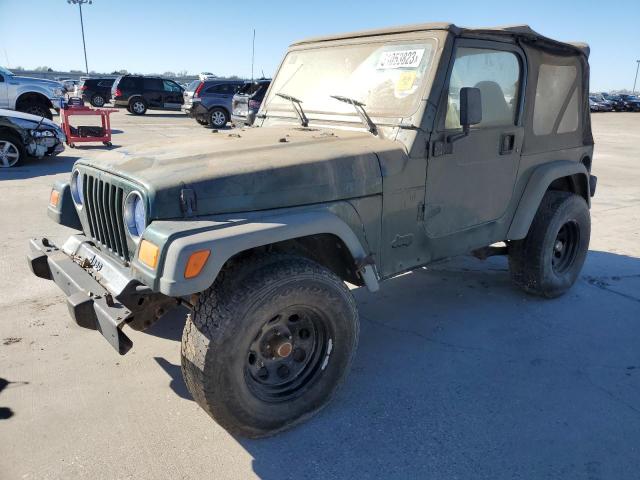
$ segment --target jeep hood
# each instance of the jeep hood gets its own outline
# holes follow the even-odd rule
[[[180,198],[182,189],[192,189],[196,199],[196,215],[243,212],[297,206],[379,194],[382,190],[382,179],[378,154],[388,151],[405,151],[401,144],[362,132],[338,130],[286,127],[264,127],[218,132],[198,139],[176,142],[174,138],[158,143],[121,148],[92,159],[77,162],[124,178],[138,184],[148,194],[150,219],[178,218],[185,214]]]

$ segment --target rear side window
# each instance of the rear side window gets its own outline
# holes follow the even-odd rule
[[[161,80],[157,78],[144,78],[143,82],[144,88],[145,90],[149,90],[160,91],[164,90],[163,84],[162,80]]]
[[[115,80],[102,80],[98,82],[97,85],[101,87],[110,87],[113,85],[114,81]]]
[[[542,64],[539,70],[533,118],[533,133],[538,136],[548,135],[557,132],[558,134],[576,131],[579,125],[579,94],[577,68],[572,65],[556,65]]]
[[[138,88],[138,83],[136,78],[130,77],[123,77],[120,81],[118,85],[119,89],[134,89]]]
[[[206,93],[215,94],[230,94],[235,92],[235,86],[231,84],[218,84],[220,85],[215,85],[208,88],[207,87]]]
[[[459,120],[459,95],[461,88],[466,87],[478,88],[481,92],[482,112],[482,121],[478,127],[489,127],[515,125],[521,74],[520,63],[517,56],[511,52],[478,48],[470,48],[462,47],[457,49],[455,61],[451,74],[445,123],[445,129],[456,129],[461,127]]]

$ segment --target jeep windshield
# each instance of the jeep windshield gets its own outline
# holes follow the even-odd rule
[[[362,44],[312,47],[288,52],[279,70],[265,103],[267,115],[295,117],[290,102],[277,94],[282,94],[299,99],[311,123],[315,114],[324,114],[354,116],[354,107],[331,97],[336,95],[353,99],[364,104],[369,115],[379,117],[406,117],[414,114],[423,95],[426,81],[433,64],[436,39],[422,39],[417,41],[369,42]]]
[[[13,75],[13,73],[7,69],[3,67],[0,66],[0,74],[11,76]]]

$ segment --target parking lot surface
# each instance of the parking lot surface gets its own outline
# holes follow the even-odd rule
[[[225,479],[398,478],[637,479],[640,466],[640,115],[631,113],[593,114],[596,149],[593,171],[600,179],[592,208],[593,227],[590,252],[579,282],[566,296],[550,301],[527,296],[511,285],[505,257],[481,261],[470,258],[456,259],[389,280],[376,295],[359,288],[355,292],[361,319],[360,346],[351,375],[332,403],[317,417],[291,431],[259,442],[234,438],[212,421],[191,399],[180,374],[180,339],[185,311],[175,312],[145,332],[129,331],[135,347],[121,358],[99,334],[71,324],[62,294],[53,283],[33,277],[24,261],[29,237],[47,235],[60,243],[70,232],[47,218],[46,207],[52,181],[67,178],[73,162],[81,156],[97,157],[105,148],[88,146],[67,150],[59,157],[0,172],[0,452],[0,479],[158,479],[205,478]],[[112,116],[114,149],[145,142],[175,143],[213,134],[179,113],[152,112],[137,118],[122,111]]]

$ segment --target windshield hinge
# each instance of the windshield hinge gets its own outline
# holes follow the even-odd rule
[[[189,217],[194,215],[197,211],[197,203],[195,193],[192,189],[188,188],[182,188],[180,194],[180,202],[182,211],[185,216]]]

